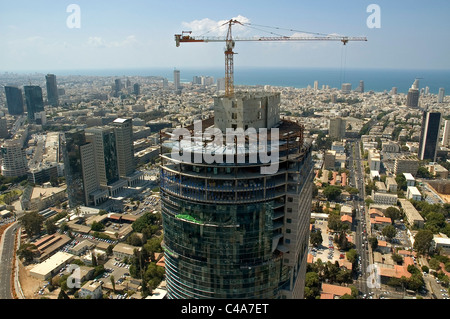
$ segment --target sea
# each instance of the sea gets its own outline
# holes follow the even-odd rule
[[[324,85],[340,89],[343,83],[350,83],[353,89],[357,88],[361,80],[364,81],[365,92],[371,91],[378,92],[389,91],[396,86],[399,93],[407,93],[415,79],[419,79],[420,88],[429,87],[429,93],[438,94],[440,88],[445,88],[446,95],[450,93],[450,69],[441,70],[431,69],[410,70],[402,69],[372,69],[330,68],[285,68],[263,67],[235,67],[234,74],[234,85],[266,85],[284,87],[301,88],[314,87],[314,81],[318,81],[319,89]],[[124,77],[129,76],[160,76],[172,81],[174,68],[135,68],[133,69],[99,69],[54,71],[55,75],[77,75],[110,76]],[[181,82],[191,82],[194,76],[211,76],[216,80],[224,77],[224,68],[177,68],[180,72]]]

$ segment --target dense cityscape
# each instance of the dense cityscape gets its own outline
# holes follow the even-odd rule
[[[266,86],[236,86],[236,96],[230,100],[223,96],[224,80],[202,75],[194,77],[191,82],[180,82],[180,70],[175,70],[173,81],[160,76],[136,77],[56,76],[52,74],[1,74],[0,82],[5,91],[0,95],[2,137],[1,298],[37,299],[41,298],[100,299],[224,298],[385,299],[448,299],[450,234],[448,160],[450,130],[448,100],[442,88],[437,95],[420,86],[420,79],[412,79],[409,93],[365,91],[363,79],[354,89],[349,82],[336,89],[312,80],[311,86],[301,89]],[[275,174],[265,175],[254,169],[251,162],[233,162],[229,165],[177,161],[169,150],[180,140],[173,137],[177,128],[193,129],[196,122],[208,127],[232,126],[233,120],[243,127],[250,122],[255,127],[276,127],[280,130],[279,167]],[[225,115],[244,104],[243,115]]]

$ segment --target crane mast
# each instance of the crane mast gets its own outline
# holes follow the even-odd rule
[[[345,45],[350,41],[367,41],[367,37],[328,36],[314,36],[292,37],[285,36],[269,37],[259,37],[247,38],[233,39],[232,34],[232,26],[236,24],[244,26],[245,25],[236,20],[231,19],[221,26],[228,25],[227,34],[225,38],[219,37],[193,37],[189,35],[193,32],[191,31],[182,31],[182,34],[175,34],[175,38],[176,46],[179,47],[180,43],[211,42],[225,42],[226,46],[225,51],[225,97],[232,97],[234,94],[234,54],[237,54],[233,51],[236,41],[258,41],[262,42],[267,41],[340,41]]]

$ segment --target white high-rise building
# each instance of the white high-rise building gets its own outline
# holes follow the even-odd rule
[[[440,88],[439,90],[438,97],[438,103],[443,103],[444,101],[445,94],[445,90],[444,88]]]
[[[343,94],[349,94],[351,91],[351,83],[343,83],[341,87],[341,90]]]
[[[1,153],[3,161],[1,168],[1,174],[5,177],[19,177],[27,174],[28,167],[25,152],[19,140],[6,140],[1,147]]]
[[[319,84],[317,80],[315,81],[314,82],[314,89],[315,91],[319,90]]]
[[[442,146],[447,147],[449,147],[450,135],[450,122],[449,120],[445,120],[444,124],[443,135],[442,142]]]
[[[174,70],[174,87],[175,91],[177,91],[181,89],[181,84],[180,71],[178,70]]]

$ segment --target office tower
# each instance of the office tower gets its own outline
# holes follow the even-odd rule
[[[120,177],[125,177],[132,174],[135,170],[136,166],[135,167],[134,153],[133,138],[132,119],[127,119],[119,118],[113,121],[112,125],[114,129],[116,141],[116,147],[118,162],[118,171]]]
[[[104,126],[106,127],[95,127],[86,129],[86,140],[94,145],[96,168],[97,166],[97,175],[100,185],[105,187],[115,182],[119,179],[115,132],[113,128]]]
[[[396,95],[398,90],[397,87],[393,87],[391,90],[391,94],[394,95]]]
[[[420,160],[429,160],[435,163],[437,150],[440,129],[441,113],[437,112],[432,112],[424,111],[423,114],[422,122],[418,156]]]
[[[439,90],[438,97],[438,103],[443,103],[444,101],[445,94],[445,90],[444,88],[440,88]]]
[[[331,120],[330,118],[329,130],[329,134],[330,138],[335,139],[341,140],[345,137],[346,125],[346,120],[345,120],[341,118],[332,118]]]
[[[69,201],[69,206],[73,208],[79,205],[97,205],[105,201],[108,195],[108,191],[101,188],[98,179],[95,158],[94,144],[86,140],[85,131],[78,129],[74,129],[64,133],[63,148],[64,172],[67,185],[67,193]]]
[[[0,117],[0,138],[7,138],[9,133],[8,130],[6,117],[2,117],[1,119]]]
[[[442,142],[442,146],[447,147],[449,147],[450,137],[450,122],[449,120],[445,120],[444,124],[443,135]]]
[[[255,129],[263,129],[266,123],[270,133],[267,145],[268,149],[275,150],[275,128],[279,129],[280,143],[277,172],[269,174],[261,174],[262,164],[250,160],[253,154],[247,142],[240,149],[246,161],[239,161],[233,156],[236,145],[217,144],[216,149],[218,153],[231,155],[235,159],[223,164],[202,162],[187,161],[177,162],[170,153],[161,153],[161,207],[163,219],[166,278],[169,298],[252,298],[256,299],[273,298],[303,298],[304,291],[311,207],[313,170],[310,142],[303,139],[303,126],[295,122],[279,119],[279,93],[260,93],[249,95],[237,93],[232,97],[216,97],[214,103],[214,124],[217,130],[231,118],[221,119],[219,115],[236,112],[242,114],[248,109],[254,113],[251,118],[244,117],[234,119],[235,128],[243,128],[255,121]],[[182,150],[195,157],[204,151],[200,146],[206,138],[202,139],[197,146]],[[173,144],[176,153],[180,148]],[[265,117],[270,113],[274,114],[271,118]]]
[[[429,87],[427,86],[426,85],[424,93],[425,95],[429,95]]]
[[[217,81],[217,91],[225,91],[225,78],[218,78]]]
[[[126,88],[130,88],[131,86],[131,82],[127,77],[126,84]]]
[[[168,89],[168,85],[169,87],[168,83],[168,79],[166,78],[164,78],[162,83],[163,87],[163,89]]]
[[[2,164],[1,169],[1,174],[5,177],[18,177],[22,176],[27,175],[28,166],[25,151],[22,146],[19,140],[5,140],[1,147]]]
[[[349,83],[343,83],[341,87],[341,92],[344,94],[349,94],[351,91],[351,84]]]
[[[314,82],[314,89],[316,92],[319,88],[319,84],[317,80],[315,81]]]
[[[44,111],[44,104],[42,94],[42,90],[40,86],[24,86],[25,95],[26,103],[27,107],[28,119],[33,120],[35,119],[35,113],[36,113]]]
[[[419,104],[419,81],[420,80],[416,79],[413,84],[411,88],[409,90],[407,95],[407,99],[406,106],[408,107],[417,108]]]
[[[47,96],[48,104],[52,106],[58,106],[59,102],[58,90],[57,86],[56,77],[54,74],[48,74],[47,73],[46,78]]]
[[[120,93],[122,89],[122,84],[120,79],[115,79],[115,82],[113,88],[113,96],[115,97],[119,97],[120,95]]]
[[[6,104],[7,102],[8,111],[10,115],[20,115],[24,113],[24,107],[22,91],[20,88],[12,86],[5,86]]]
[[[85,197],[83,177],[81,155],[80,146],[87,144],[83,130],[72,130],[64,133],[63,150],[64,171],[67,185],[71,185],[67,189],[68,198],[70,207],[73,208],[79,205],[85,205]]]
[[[178,70],[174,70],[174,90],[177,91],[181,90],[181,84],[180,71]]]
[[[364,93],[364,82],[365,81],[361,80],[357,89],[355,90],[360,93]]]
[[[135,83],[133,87],[133,91],[135,95],[140,95],[140,85],[139,83]]]

